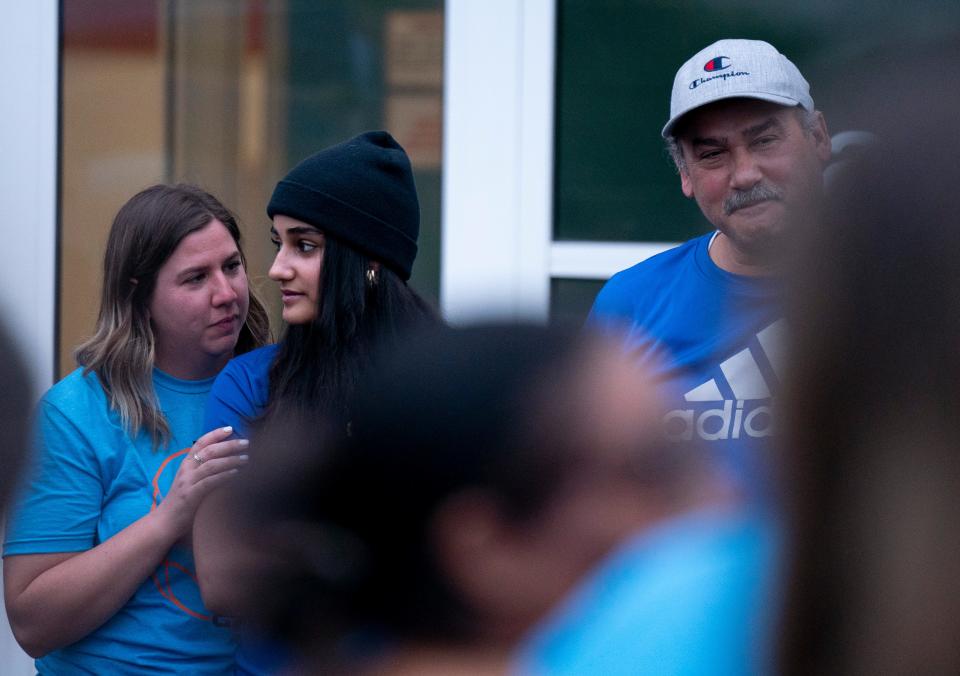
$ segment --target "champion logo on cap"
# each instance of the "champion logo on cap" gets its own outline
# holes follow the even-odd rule
[[[703,66],[703,70],[707,72],[716,72],[730,67],[729,57],[725,56],[719,56],[710,60]]]
[[[719,40],[702,49],[684,63],[676,73],[670,99],[670,117],[660,134],[669,139],[678,120],[695,109],[721,99],[738,98],[754,98],[785,106],[801,106],[807,110],[815,110],[809,91],[809,85],[792,62],[769,43],[757,40],[735,38]]]

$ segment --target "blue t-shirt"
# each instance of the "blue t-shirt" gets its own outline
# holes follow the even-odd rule
[[[247,437],[249,433],[249,423],[263,412],[268,402],[269,386],[269,371],[279,346],[274,344],[265,346],[251,351],[230,360],[214,381],[207,400],[204,419],[204,429],[209,430],[225,426],[232,426],[237,436]]]
[[[775,612],[772,594],[776,564],[776,530],[764,521],[742,516],[696,512],[669,520],[627,542],[592,573],[520,648],[515,672],[532,676],[668,674],[672,676],[743,676],[770,673],[770,616]]]
[[[170,443],[154,451],[149,432],[129,436],[116,410],[112,410],[96,375],[77,369],[49,390],[40,402],[37,417],[37,452],[33,469],[6,527],[4,556],[87,551],[149,513],[165,496],[180,464],[202,431],[203,406],[214,379],[183,382],[154,369],[153,386],[172,435]],[[192,550],[187,539],[177,543],[167,554],[161,564],[116,614],[91,634],[35,661],[41,674],[183,674],[224,674],[232,669],[235,643],[228,629],[215,626],[202,602],[195,578]]]
[[[766,473],[767,438],[772,434],[771,400],[779,382],[783,324],[780,288],[773,279],[736,275],[722,270],[711,259],[708,250],[712,235],[705,235],[653,257],[613,276],[598,294],[587,324],[623,336],[626,346],[662,383],[671,406],[664,422],[670,438],[704,441],[720,464],[747,495],[764,495],[769,489]]]

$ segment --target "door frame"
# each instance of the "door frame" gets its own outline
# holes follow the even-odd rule
[[[549,318],[551,279],[558,278],[605,280],[616,272],[674,245],[669,243],[584,241],[553,241],[556,44],[556,0],[447,0],[445,10],[445,49],[441,287],[441,309],[452,323],[494,319],[545,321]]]

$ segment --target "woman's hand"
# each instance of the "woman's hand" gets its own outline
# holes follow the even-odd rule
[[[9,556],[4,561],[4,587],[7,613],[16,638],[28,653],[36,657],[79,640],[100,626],[120,609],[154,570],[173,544],[190,531],[198,505],[207,493],[231,478],[248,460],[244,452],[249,444],[245,439],[229,439],[233,429],[226,427],[209,432],[197,440],[181,462],[170,489],[157,508],[93,548],[82,552]]]
[[[156,509],[156,516],[169,530],[174,540],[190,532],[197,508],[202,500],[210,491],[226,482],[248,462],[248,457],[245,453],[249,443],[246,439],[229,439],[233,431],[231,427],[222,427],[205,434],[196,441],[183,459],[169,490]]]

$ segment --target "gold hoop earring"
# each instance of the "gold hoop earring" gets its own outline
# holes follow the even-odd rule
[[[368,286],[374,286],[378,283],[377,270],[373,268],[368,268],[366,271],[366,280]]]

